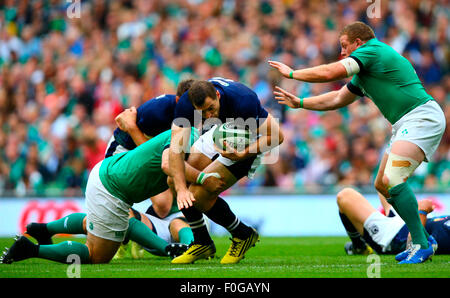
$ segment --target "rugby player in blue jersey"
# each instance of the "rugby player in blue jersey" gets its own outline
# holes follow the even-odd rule
[[[348,255],[365,255],[370,254],[374,251],[379,254],[396,254],[395,260],[400,261],[404,260],[409,254],[404,250],[411,244],[410,239],[409,231],[405,223],[386,200],[383,196],[378,196],[385,212],[386,216],[377,210],[366,200],[362,194],[351,188],[346,188],[338,193],[337,198],[340,218],[351,241],[345,244],[345,250]],[[450,215],[431,217],[426,216],[435,209],[431,200],[425,199],[418,202],[419,213],[422,224],[435,241],[432,244],[436,254],[450,254]]]
[[[131,150],[145,142],[151,138],[165,131],[170,129],[173,120],[175,107],[181,95],[187,91],[194,80],[192,79],[187,79],[182,81],[178,84],[176,94],[163,94],[149,100],[144,103],[136,109],[135,107],[130,107],[117,116],[115,120],[118,126],[114,131],[113,135],[110,140],[105,154],[105,158],[117,153]],[[168,190],[151,198],[152,204],[146,212],[159,218],[163,218],[176,211],[176,204],[172,204],[173,198],[171,191]]]
[[[225,256],[221,259],[222,264],[238,263],[249,248],[255,245],[259,238],[257,231],[243,223],[231,210],[228,204],[217,193],[209,192],[201,184],[202,176],[217,172],[225,182],[224,190],[230,187],[245,175],[251,177],[259,163],[262,154],[281,144],[283,140],[283,135],[277,122],[262,106],[255,92],[243,84],[219,77],[215,77],[207,81],[197,81],[192,84],[188,92],[182,95],[175,108],[174,121],[172,125],[172,139],[169,158],[170,164],[169,175],[173,180],[173,188],[177,195],[177,203],[191,227],[194,235],[194,242],[184,254],[171,261],[176,264],[185,264],[192,263],[198,259],[203,259],[213,257],[216,251],[214,244],[207,230],[202,213],[208,216],[211,220],[227,229],[232,236],[232,243]],[[185,143],[190,127],[214,123],[213,119],[221,123],[240,119],[251,126],[253,122],[258,139],[244,150],[239,152],[231,147],[223,151],[214,146],[212,135],[213,129],[203,134],[192,147],[189,153],[188,163],[202,172],[196,184],[187,185],[184,173],[184,156],[189,150]]]

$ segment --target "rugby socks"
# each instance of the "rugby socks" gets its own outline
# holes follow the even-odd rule
[[[74,259],[67,259],[71,255],[77,255],[80,259],[81,264],[85,264],[90,263],[89,254],[89,250],[87,246],[83,244],[76,242],[70,241],[66,241],[58,244],[48,245],[39,245],[37,257],[58,262],[63,263],[72,263]]]
[[[86,234],[86,232],[83,228],[83,220],[87,215],[84,213],[73,213],[55,221],[49,222],[46,226],[48,231],[50,235],[61,233],[68,234]]]
[[[389,190],[391,197],[387,200],[394,208],[400,216],[405,222],[411,234],[412,242],[415,244],[420,244],[422,249],[428,248],[428,234],[422,224],[419,216],[418,209],[418,204],[415,196],[408,184],[405,182],[395,186]]]
[[[146,248],[151,249],[155,249],[163,255],[166,255],[165,249],[168,243],[157,235],[146,225],[137,219],[135,218],[129,218],[129,226],[127,232],[126,238],[131,240]]]
[[[205,213],[211,220],[227,229],[233,237],[240,239],[246,239],[252,234],[253,230],[242,222],[240,220],[231,210],[228,204],[225,200],[220,197],[218,197],[215,203],[211,209]]]
[[[179,238],[179,242],[185,244],[189,245],[190,243],[194,241],[194,236],[192,231],[190,227],[185,227],[181,229],[180,229],[178,233]]]
[[[194,238],[194,244],[209,245],[213,243],[211,238],[207,229],[206,223],[201,212],[193,206],[181,209],[182,212],[191,228]]]
[[[344,214],[340,212],[339,213],[340,218],[349,237],[352,243],[355,250],[363,250],[366,248],[366,244],[364,240],[361,237],[361,235],[356,229],[352,223],[345,214]]]

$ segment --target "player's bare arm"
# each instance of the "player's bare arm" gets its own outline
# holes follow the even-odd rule
[[[201,176],[202,172],[192,166],[188,162],[184,162],[185,169],[185,173],[186,181],[191,184],[201,184],[207,190],[212,193],[219,193],[224,190],[225,184],[224,180],[216,173],[207,173],[209,174],[202,173],[206,176],[203,177]],[[173,177],[173,173],[169,165],[169,154],[170,149],[168,148],[163,151],[161,167],[164,173],[170,177]]]
[[[295,70],[288,66],[283,63],[276,61],[268,61],[269,65],[273,67],[279,71],[284,77],[289,78],[295,79],[301,81],[313,83],[321,83],[334,81],[342,79],[348,77],[347,70],[341,62],[336,62],[328,64],[325,64],[309,68]]]
[[[358,96],[350,91],[346,85],[339,90],[329,92],[316,96],[305,98],[302,99],[296,96],[277,86],[275,88],[274,94],[277,101],[281,104],[286,105],[292,108],[302,108],[310,110],[322,111],[338,109],[348,105],[354,102]]]
[[[133,106],[125,110],[117,116],[116,115],[115,121],[119,128],[130,135],[136,145],[138,146],[150,139],[150,138],[143,133],[139,128],[136,123],[137,115],[137,109]]]
[[[180,127],[174,124],[173,123],[171,130],[171,139],[169,155],[169,166],[171,170],[174,186],[175,192],[176,190],[178,209],[188,208],[192,206],[195,199],[192,193],[188,190],[186,182],[184,158],[185,154],[189,148],[190,127]]]
[[[261,136],[256,141],[245,148],[245,150],[239,151],[230,146],[225,143],[227,149],[224,151],[220,149],[215,145],[216,150],[224,157],[228,158],[235,161],[242,160],[256,155],[262,153],[267,152],[279,145],[283,142],[284,138],[283,134],[281,130],[277,121],[269,114],[265,121],[258,127],[257,134]]]

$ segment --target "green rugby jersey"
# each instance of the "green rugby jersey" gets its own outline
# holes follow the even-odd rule
[[[162,157],[163,151],[170,147],[171,134],[171,130],[167,130],[149,140],[132,150],[114,155],[103,160],[99,170],[100,179],[105,188],[114,196],[131,205],[143,201],[168,189],[167,180],[167,175],[161,170]],[[199,136],[197,129],[191,128],[190,145],[192,145]]]
[[[347,86],[351,92],[360,96],[366,96],[373,100],[373,101],[387,120],[392,124],[396,122],[404,115],[416,107],[434,99],[425,90],[410,62],[388,45],[373,38],[368,41],[353,52],[350,57],[356,60],[360,67],[360,72],[354,75],[351,81]]]

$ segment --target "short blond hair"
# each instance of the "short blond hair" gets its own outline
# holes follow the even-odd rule
[[[345,26],[341,31],[339,35],[339,37],[344,36],[342,35],[347,35],[349,42],[352,43],[358,38],[362,41],[366,42],[367,41],[373,38],[375,38],[375,35],[373,29],[365,23],[357,21],[358,22],[355,22]]]

